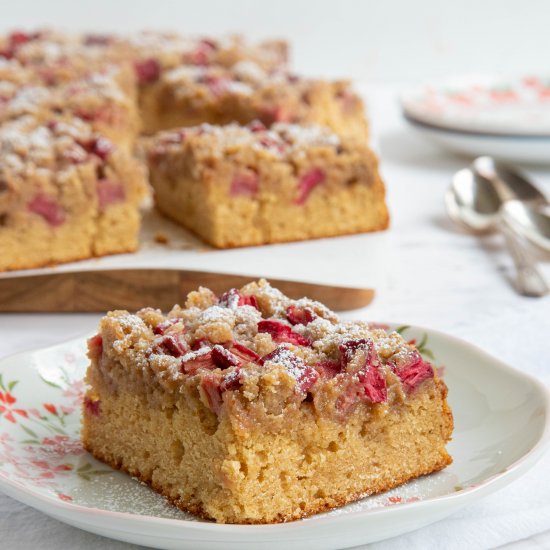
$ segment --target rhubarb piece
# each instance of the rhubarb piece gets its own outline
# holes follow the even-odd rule
[[[185,355],[181,358],[181,370],[187,374],[195,374],[200,369],[214,369],[216,366],[212,358],[212,350],[206,346]]]
[[[98,417],[100,416],[100,399],[94,399],[88,396],[84,396],[84,410],[89,414]]]
[[[161,72],[161,67],[158,59],[150,58],[145,60],[141,61],[135,63],[135,69],[138,80],[140,84],[148,84],[156,81],[159,77]]]
[[[304,205],[313,189],[325,181],[326,175],[324,171],[318,168],[313,168],[301,177],[298,183],[298,195],[296,199],[296,204],[300,205]]]
[[[175,357],[180,357],[189,351],[189,347],[182,333],[171,333],[171,334],[163,336],[157,345],[157,349]]]
[[[181,319],[177,318],[171,318],[173,319],[168,319],[160,323],[153,328],[153,330],[154,334],[161,335],[165,334],[168,330],[178,323],[182,323]]]
[[[194,341],[191,347],[192,350],[195,351],[204,348],[211,348],[211,342],[206,338],[199,338]]]
[[[211,40],[203,39],[200,43],[196,50],[189,55],[188,59],[191,64],[200,65],[207,65],[210,61],[210,57],[213,51],[215,51],[217,48],[216,44]]]
[[[124,202],[126,198],[126,193],[123,185],[119,182],[115,182],[108,179],[99,179],[97,182],[97,187],[99,207],[102,212],[107,206],[118,203]]]
[[[42,217],[50,226],[55,227],[61,226],[65,221],[66,217],[64,211],[55,199],[39,193],[28,203],[28,209],[32,212]]]
[[[293,325],[300,324],[306,325],[315,319],[317,316],[314,312],[310,307],[299,307],[295,305],[292,305],[287,308],[286,316],[288,321]]]
[[[424,381],[434,377],[434,369],[429,363],[425,362],[418,351],[414,350],[406,356],[406,358],[394,361],[390,361],[390,366],[394,372],[398,375],[409,391],[413,390]]]
[[[219,345],[215,345],[212,349],[211,358],[215,365],[222,369],[224,369],[241,365],[241,360],[234,354],[228,350]]]
[[[241,371],[238,367],[224,375],[223,379],[220,385],[220,390],[223,394],[224,391],[234,391],[239,389],[242,387],[241,376]]]
[[[81,144],[84,149],[90,153],[96,156],[103,161],[107,160],[108,156],[113,152],[114,148],[113,144],[110,141],[103,137],[98,137],[89,140]]]
[[[222,401],[221,389],[220,388],[222,382],[220,376],[216,373],[209,372],[204,375],[200,383],[200,387],[206,397],[208,406],[216,415],[220,412]]]
[[[248,305],[253,307],[259,309],[257,300],[255,296],[251,296],[243,295],[236,289],[231,289],[225,293],[221,296],[218,302],[220,306],[225,307],[232,309],[243,306]]]
[[[387,389],[385,376],[382,374],[380,361],[372,340],[368,339],[359,339],[357,340],[348,340],[341,344],[339,348],[341,355],[342,368],[349,372],[356,374],[364,389],[365,395],[372,403],[380,403],[387,400]]]
[[[307,346],[311,345],[311,341],[306,337],[292,331],[292,328],[281,321],[275,320],[263,320],[258,323],[258,332],[265,332],[271,335],[272,338],[275,343],[289,343],[299,345]]]
[[[340,361],[335,361],[328,359],[316,363],[315,367],[319,373],[322,378],[326,379],[330,379],[332,378],[341,372],[341,365]]]
[[[88,339],[88,347],[91,360],[92,359],[98,360],[101,356],[103,351],[103,340],[101,334],[97,334]]]
[[[260,362],[261,358],[258,354],[249,348],[237,342],[234,342],[229,349],[233,355],[238,356],[244,363],[251,362]]]
[[[257,174],[251,171],[236,173],[231,182],[230,193],[231,196],[242,196],[253,197],[257,194],[259,187],[259,178]]]

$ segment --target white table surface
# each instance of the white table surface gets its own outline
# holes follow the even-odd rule
[[[138,262],[259,274],[267,276],[309,279],[325,282],[373,286],[378,291],[374,304],[353,315],[371,320],[407,322],[439,329],[471,341],[495,356],[550,383],[550,295],[542,299],[521,298],[510,286],[511,262],[503,250],[503,242],[496,236],[478,239],[456,230],[446,217],[442,196],[451,174],[468,161],[440,151],[418,137],[400,118],[394,88],[371,85],[368,89],[370,117],[382,159],[382,172],[387,184],[392,221],[391,229],[384,233],[274,246],[215,252],[148,250]],[[501,491],[436,524],[373,546],[380,549],[461,548],[492,548],[504,545],[511,549],[550,548],[550,534],[540,534],[550,528],[550,490],[545,497],[533,497],[532,490],[542,482],[550,489],[550,454],[547,454],[530,473]],[[138,547],[95,536],[59,522],[0,494],[0,547],[12,550],[41,549],[129,549]],[[0,358],[19,351],[57,343],[93,330],[98,322],[99,315],[74,314],[70,315],[0,315]],[[550,170],[536,169],[531,172],[550,194]],[[131,265],[137,258],[125,256],[106,260],[105,265]],[[550,281],[550,257],[541,257],[541,269]]]

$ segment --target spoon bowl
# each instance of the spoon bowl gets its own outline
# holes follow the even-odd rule
[[[471,169],[465,168],[455,174],[445,198],[448,213],[453,220],[477,233],[486,233],[494,230],[499,222],[501,201],[491,182],[484,177],[474,173]]]
[[[524,201],[539,205],[548,205],[549,203],[547,198],[530,179],[529,177],[518,169],[512,166],[488,156],[483,156],[475,159],[472,166],[474,173],[491,181],[502,201],[515,200]]]
[[[527,239],[546,251],[550,251],[550,212],[546,209],[538,208],[530,203],[527,203],[516,200],[505,201],[502,207],[502,214],[506,222]]]

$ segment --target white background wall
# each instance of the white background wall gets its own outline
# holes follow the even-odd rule
[[[196,33],[217,33],[229,31],[242,31],[253,37],[276,35],[289,38],[293,42],[295,67],[299,70],[326,76],[345,76],[363,80],[410,80],[453,73],[478,72],[502,72],[521,73],[539,71],[550,73],[550,0],[377,0],[373,1],[345,0],[152,0],[1,0],[0,5],[0,30],[16,27],[55,26],[79,29],[105,29],[122,30],[148,27],[171,28]]]

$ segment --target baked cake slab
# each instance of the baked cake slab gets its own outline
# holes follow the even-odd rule
[[[345,139],[323,127],[277,123],[269,129],[257,121],[245,127],[235,125],[219,126],[205,125],[160,133],[149,143],[148,153],[150,176],[157,208],[166,215],[189,229],[214,246],[224,248],[300,240],[386,229],[389,221],[385,200],[385,189],[379,174],[377,158],[363,140]]]
[[[262,280],[218,297],[204,287],[189,295],[184,308],[177,306],[167,315],[150,308],[134,314],[114,310],[102,319],[98,334],[89,340],[88,388],[83,407],[82,441],[95,457],[142,480],[180,508],[221,523],[272,523],[299,519],[394,487],[416,477],[438,471],[452,462],[445,446],[452,436],[453,418],[446,400],[447,387],[414,347],[395,332],[389,333],[363,322],[344,322],[320,303],[305,299],[291,300]]]
[[[42,266],[108,254],[133,251],[137,249],[140,220],[139,206],[146,189],[145,173],[141,164],[132,156],[106,138],[93,132],[88,124],[77,118],[51,117],[46,124],[28,115],[3,123],[0,130],[0,271]]]
[[[267,71],[253,61],[243,60],[231,67],[186,65],[165,72],[140,93],[144,133],[152,133],[162,130],[206,123],[221,125],[234,122],[246,124],[258,119],[268,126],[277,122],[297,123],[303,125],[320,125],[329,128],[340,135],[364,141],[368,135],[363,103],[347,81],[330,81],[300,77],[287,71]]]

